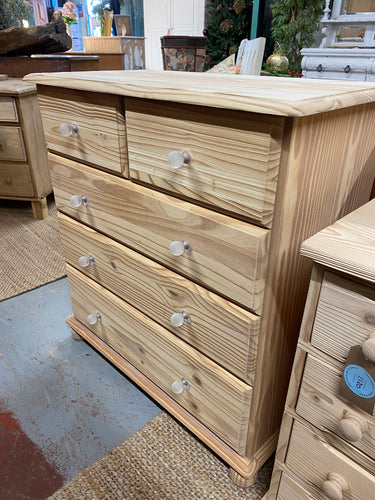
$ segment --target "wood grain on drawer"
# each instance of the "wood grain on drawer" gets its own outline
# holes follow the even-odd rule
[[[59,218],[59,227],[65,258],[73,266],[131,304],[152,319],[171,331],[222,366],[247,382],[253,383],[257,348],[260,318],[248,312],[151,260],[68,217],[60,213]],[[174,328],[171,323],[171,315],[184,311],[188,313],[191,322]],[[80,256],[94,256],[95,264],[84,267],[79,266],[78,261]]]
[[[15,122],[19,121],[18,120],[18,115],[17,111],[16,102],[14,98],[8,97],[0,97],[0,121]]]
[[[169,103],[127,98],[125,102],[128,138],[130,175],[133,178],[188,198],[229,211],[269,227],[272,220],[280,153],[283,119],[239,112]],[[188,165],[173,170],[167,163],[168,154],[173,151],[188,152],[192,159]]]
[[[49,89],[43,87],[38,94],[46,141],[49,149],[127,177],[128,173],[128,168],[126,144],[125,121],[122,99],[117,96],[92,93],[83,93],[66,89],[54,89],[51,94]],[[61,123],[73,124],[78,127],[78,133],[65,137],[60,132]]]
[[[357,344],[361,344],[366,341],[375,328],[375,289],[357,283],[328,272],[326,272],[323,280],[313,328],[311,339],[313,345],[341,361],[345,361],[351,347]]]
[[[117,352],[131,363],[228,444],[240,453],[244,452],[251,397],[251,387],[230,374],[168,331],[110,292],[68,265],[68,272],[74,316]],[[171,388],[173,382],[184,378],[188,381],[190,388],[176,395]],[[90,326],[86,319],[88,315],[98,312],[102,315],[102,321]]]
[[[139,251],[157,261],[258,313],[262,306],[267,258],[269,231],[228,217],[157,192],[71,161],[62,159],[54,155],[50,155],[50,167],[57,205],[60,210]],[[189,240],[192,248],[191,252],[177,257],[171,255],[169,248],[171,241]],[[72,207],[69,201],[71,196],[85,194],[89,200],[88,206]]]
[[[281,478],[277,494],[277,500],[312,500],[315,498],[310,494],[300,485],[284,472],[283,471]]]
[[[329,474],[335,473],[339,475],[347,485],[348,491],[342,495],[342,499],[361,500],[368,500],[373,497],[375,489],[375,477],[371,474],[364,470],[357,464],[335,449],[319,436],[300,423],[295,421],[293,425],[286,461],[286,466],[294,473],[300,477],[315,490],[319,499],[326,499],[323,489],[323,483],[328,480]]]
[[[0,193],[4,196],[11,196],[30,197],[34,196],[34,189],[29,167],[28,165],[16,164],[0,164]]]
[[[26,161],[27,157],[21,128],[16,127],[0,126],[0,161]]]
[[[362,466],[375,473],[375,466],[373,461],[375,457],[375,418],[367,413],[348,403],[339,395],[339,388],[344,367],[340,370],[308,353],[300,389],[296,410],[298,414],[323,431],[328,430],[337,435],[373,459],[363,461]],[[346,424],[351,417],[354,428],[349,436],[341,429],[341,421],[346,418]],[[338,438],[335,442],[335,446],[344,450],[346,454],[351,454],[351,449]],[[355,460],[359,461],[356,455]]]

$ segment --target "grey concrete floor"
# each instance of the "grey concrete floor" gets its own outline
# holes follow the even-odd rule
[[[64,319],[72,313],[67,279],[63,278],[55,282],[7,300],[0,302],[0,411],[12,414],[26,435],[40,450],[44,458],[60,475],[65,482],[106,454],[142,427],[159,412],[160,408],[121,373],[85,342],[73,340]]]

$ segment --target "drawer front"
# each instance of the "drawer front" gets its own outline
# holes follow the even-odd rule
[[[357,283],[328,272],[325,272],[315,318],[311,339],[312,344],[342,362],[346,361],[350,348],[357,344],[363,344],[374,331],[375,325],[375,289]]]
[[[344,439],[348,443],[368,455],[372,460],[365,460],[361,466],[368,468],[375,474],[375,465],[373,461],[375,457],[375,418],[363,411],[348,403],[339,396],[339,389],[343,370],[337,369],[309,354],[307,357],[296,409],[297,413],[317,427],[324,431],[328,430]],[[351,453],[350,448],[343,443],[338,442],[337,446],[345,449],[346,455]]]
[[[70,218],[60,214],[59,225],[63,249],[67,261],[82,272],[119,296],[161,325],[174,333],[188,343],[243,380],[253,383],[260,318],[197,285],[168,269]],[[171,321],[172,314],[188,313],[188,321],[178,326],[172,326]],[[94,264],[83,263],[86,267],[79,266],[80,256],[94,256]]]
[[[301,486],[297,483],[289,476],[284,472],[283,472],[280,480],[279,487],[277,494],[277,500],[311,500],[317,498],[310,494]]]
[[[82,93],[66,89],[54,89],[52,95],[47,88],[42,87],[38,95],[47,145],[50,150],[55,151],[120,175],[128,176],[128,167],[124,112],[121,97],[92,93]],[[63,124],[77,127],[77,131],[67,129],[64,133],[72,133],[67,136],[62,135],[59,127]]]
[[[180,196],[196,200],[202,203],[217,207],[269,227],[272,221],[281,145],[283,119],[258,115],[251,117],[246,113],[170,103],[158,102],[127,98],[125,102],[128,139],[130,175],[134,179],[157,186]],[[174,151],[181,152],[187,151],[192,160],[179,168],[173,168],[167,163],[168,154]]]
[[[368,500],[373,497],[375,485],[375,477],[360,467],[331,446],[319,436],[295,420],[293,426],[286,459],[286,465],[290,470],[313,488],[316,493],[317,498],[326,499],[327,497],[324,492],[328,488],[332,489],[332,485],[333,479],[331,475],[333,473],[340,476],[339,482],[343,484],[343,489],[347,488],[347,493],[343,492],[342,499],[361,500]],[[340,498],[338,495],[331,498]]]
[[[177,402],[191,413],[229,445],[240,453],[244,452],[251,397],[251,388],[227,372],[165,329],[148,318],[130,305],[71,267],[67,265],[74,314],[76,318],[156,384]],[[177,394],[172,391],[171,386],[174,381],[179,381],[184,378],[188,382],[190,387]],[[92,325],[88,324],[86,316],[98,312],[102,315],[102,320]]]
[[[33,183],[28,165],[13,164],[11,165],[0,165],[0,195],[7,196],[32,197],[34,196],[34,192]]]
[[[18,120],[18,115],[17,111],[16,102],[14,98],[8,97],[0,97],[0,121],[15,122],[19,121]]]
[[[57,206],[62,211],[110,236],[190,278],[258,313],[262,305],[268,246],[268,235],[269,231],[210,211],[132,183],[89,168],[71,161],[50,155],[50,168]],[[170,242],[184,240],[190,242],[191,250],[178,256],[170,254]],[[88,199],[88,206],[72,207],[69,201],[72,195],[86,195]]]
[[[26,161],[27,157],[21,128],[17,127],[12,127],[2,126],[0,129],[0,161]]]

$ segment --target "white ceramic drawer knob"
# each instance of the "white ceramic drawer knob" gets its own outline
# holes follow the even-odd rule
[[[173,382],[171,387],[173,392],[176,394],[178,394],[182,393],[184,389],[189,390],[190,386],[188,382],[185,378],[180,379],[182,380],[178,380]]]
[[[85,206],[89,205],[88,204],[88,200],[86,196],[84,195],[72,195],[69,200],[71,205],[73,208],[77,208],[81,206],[82,204]]]
[[[374,363],[375,363],[375,332],[371,334],[370,334],[369,338],[362,344],[362,351],[364,356],[368,359]]]
[[[366,420],[353,412],[347,411],[338,425],[339,431],[345,439],[353,443],[355,443],[361,440],[363,436],[364,432],[367,432],[368,424]]]
[[[100,313],[98,312],[95,314],[91,314],[87,316],[87,323],[91,324],[89,325],[93,325],[97,322],[101,322],[102,318]]]
[[[182,313],[173,313],[170,319],[172,326],[176,327],[180,327],[181,326],[185,323],[190,324],[191,320],[189,314],[185,311],[180,312]]]
[[[322,483],[322,490],[330,500],[342,500],[344,497],[344,492],[348,491],[348,487],[347,483],[344,478],[340,475],[334,472],[330,472],[327,477],[327,480]]]
[[[189,153],[185,151],[182,152],[178,151],[173,151],[168,154],[167,161],[168,164],[171,168],[176,169],[188,164],[191,162],[191,157]]]
[[[75,124],[62,123],[59,128],[60,134],[65,137],[68,137],[72,135],[73,133],[76,137],[78,134],[78,126]]]
[[[189,242],[185,240],[181,241],[175,241],[171,242],[169,249],[170,253],[174,256],[181,256],[184,252],[188,252],[187,253],[191,250],[191,246]]]
[[[79,265],[82,267],[86,267],[90,265],[90,264],[93,265],[95,264],[95,260],[93,255],[90,254],[89,256],[81,256],[78,260]]]

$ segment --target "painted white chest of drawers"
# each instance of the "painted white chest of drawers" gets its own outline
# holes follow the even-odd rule
[[[375,381],[369,379],[368,387],[371,391],[364,394],[356,388],[365,380],[362,362],[349,357],[352,348],[363,351],[366,369],[375,367],[375,199],[310,238],[303,243],[301,253],[314,260],[314,265],[282,424],[270,490],[266,496],[267,500],[312,499],[367,500],[374,497],[375,479],[375,413],[362,405],[375,389]],[[354,386],[349,378],[350,390],[343,393],[341,387],[347,369],[356,373]]]
[[[110,72],[28,75],[26,79],[37,83],[51,170],[72,297],[74,316],[66,320],[73,329],[99,350],[224,459],[230,466],[231,477],[241,486],[253,483],[258,469],[275,449],[285,396],[308,285],[310,265],[298,255],[302,240],[368,200],[374,176],[375,85],[314,83],[282,79],[173,72]]]

